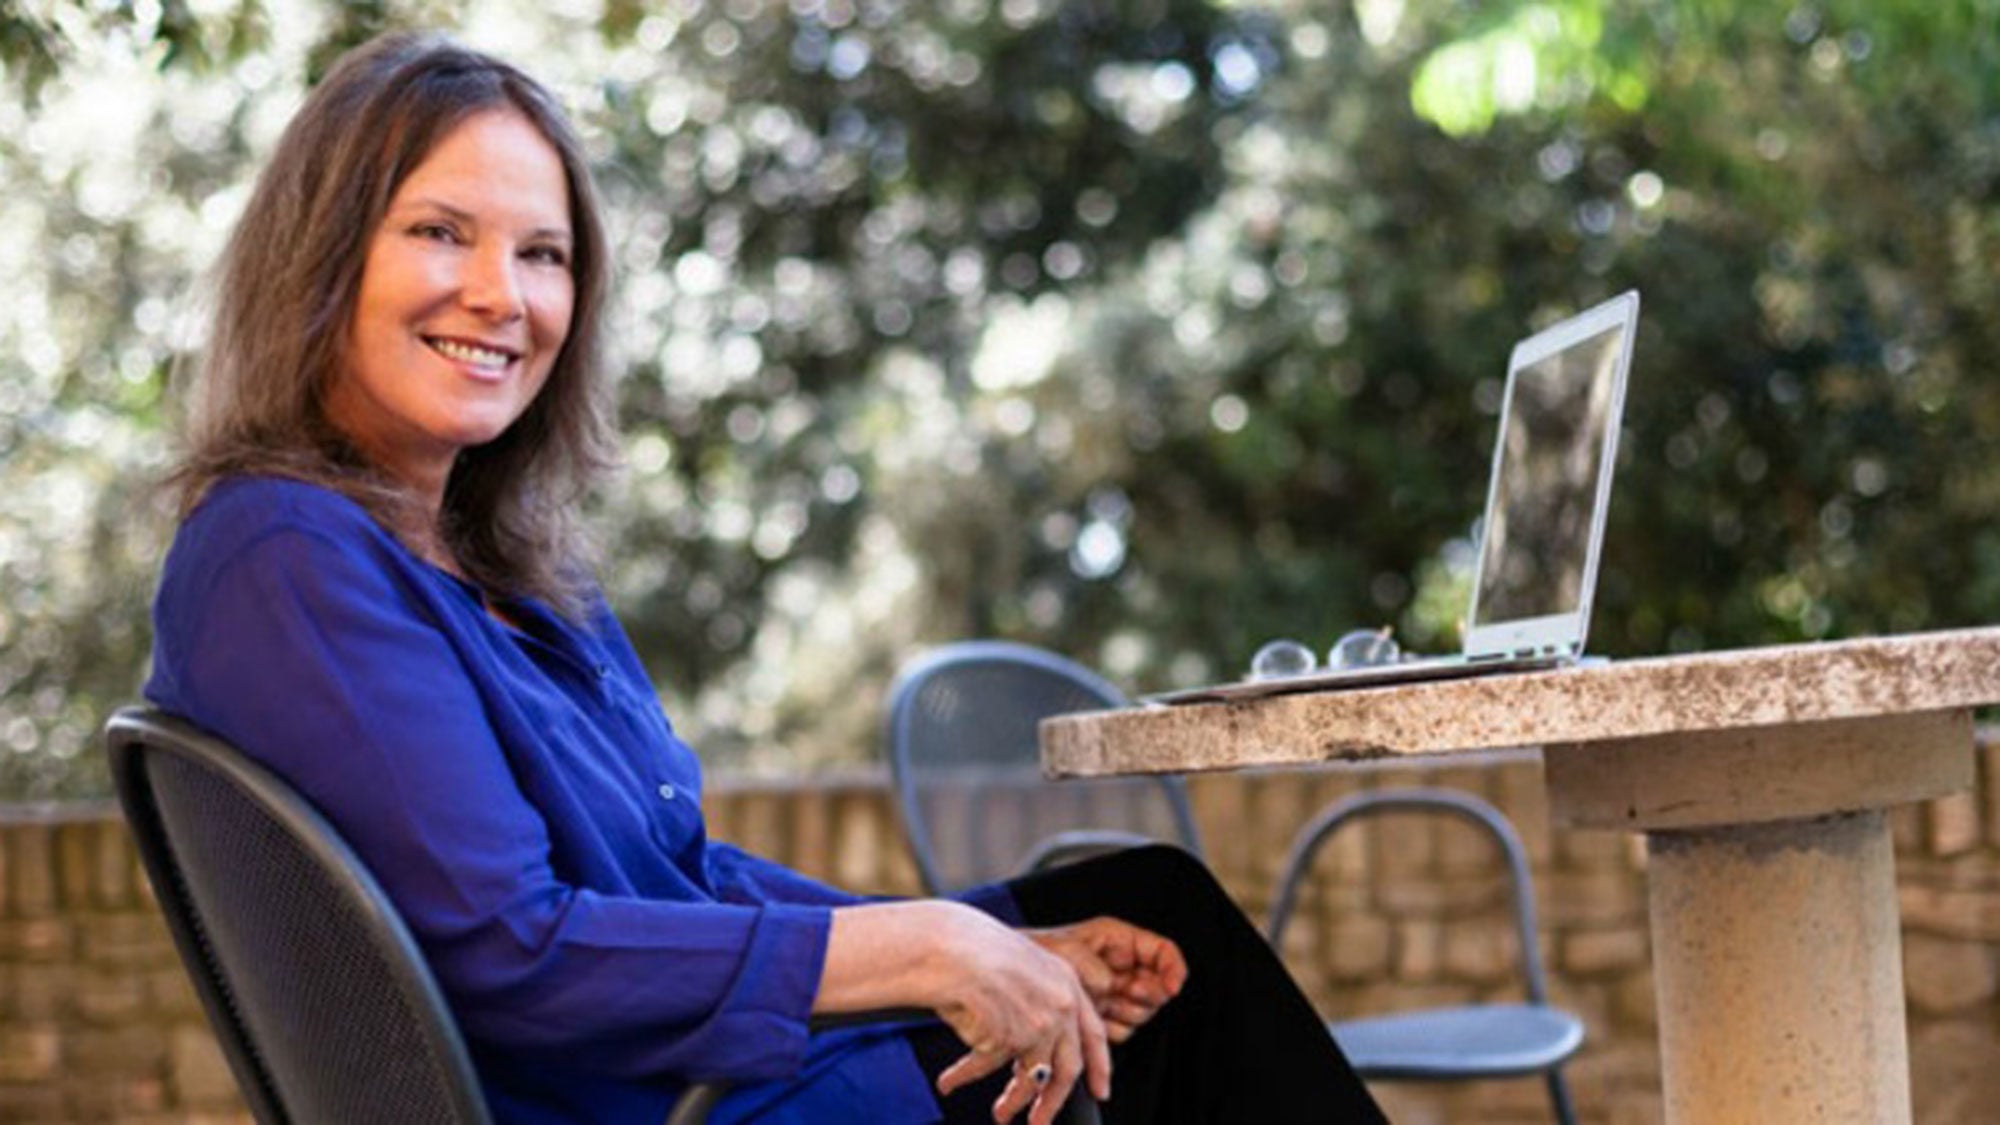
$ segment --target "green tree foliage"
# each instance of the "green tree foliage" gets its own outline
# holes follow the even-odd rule
[[[886,675],[914,645],[966,634],[1006,634],[1068,650],[1140,690],[1233,675],[1264,638],[1291,634],[1322,646],[1347,627],[1393,623],[1415,647],[1452,646],[1508,344],[1527,331],[1631,285],[1646,295],[1593,648],[1626,655],[1982,623],[2000,608],[1995,344],[2000,4],[1825,1],[1773,9],[1698,1],[789,0],[603,0],[548,13],[528,4],[245,0],[223,6],[161,1],[0,9],[0,577],[0,791],[33,797],[93,790],[91,727],[140,677],[146,599],[166,528],[143,487],[165,458],[170,369],[198,344],[198,279],[299,91],[345,48],[388,26],[451,27],[551,80],[576,109],[599,163],[620,251],[619,390],[630,467],[601,500],[606,583],[680,723],[713,755],[777,766],[866,756]]]

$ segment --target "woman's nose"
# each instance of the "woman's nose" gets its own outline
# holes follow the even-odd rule
[[[520,316],[524,310],[522,290],[513,253],[501,248],[483,249],[469,257],[462,281],[462,299],[469,309],[496,320],[507,320]]]

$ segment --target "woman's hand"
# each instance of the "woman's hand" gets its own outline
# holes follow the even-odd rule
[[[836,908],[814,1012],[847,1012],[918,1006],[934,1011],[971,1050],[939,1075],[938,1090],[944,1095],[1011,1065],[1013,1074],[993,1108],[995,1121],[1007,1123],[1028,1109],[1030,1125],[1050,1125],[1080,1078],[1098,1100],[1109,1098],[1111,1069],[1108,1034],[1097,1004],[1069,960],[968,905],[944,901],[921,900]],[[1076,950],[1095,948],[1087,941],[1068,943]],[[1109,963],[1093,952],[1090,963]]]
[[[1108,1099],[1110,1092],[1109,1036],[1092,997],[1070,963],[1021,934],[976,911],[968,911],[963,930],[953,935],[963,958],[951,1001],[937,1008],[938,1014],[972,1050],[940,1074],[938,1088],[945,1095],[1011,1064],[1014,1073],[993,1108],[995,1121],[1006,1123],[1028,1108],[1030,1125],[1050,1125],[1080,1077],[1096,1099]]]
[[[1038,945],[1062,958],[1075,972],[1095,1006],[1111,1043],[1123,1043],[1181,991],[1188,974],[1182,953],[1171,940],[1116,918],[1100,916],[1080,923],[1048,929],[1023,931]]]

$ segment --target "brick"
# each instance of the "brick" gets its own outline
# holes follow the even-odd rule
[[[1985,826],[1985,838],[1990,845],[2000,848],[2000,740],[1988,737],[1994,732],[1982,731],[1977,751],[1979,760],[1976,788],[1980,798]]]
[[[71,1013],[71,1001],[74,991],[75,967],[68,963],[25,963],[7,966],[5,976],[0,976],[0,983],[6,990],[5,1000],[0,1000],[0,1011],[9,1014],[9,1021],[39,1022],[65,1020]]]
[[[1450,1103],[1450,1091],[1433,1084],[1382,1082],[1370,1087],[1370,1092],[1387,1119],[1401,1125],[1445,1125],[1464,1118],[1454,1116]]]
[[[1900,856],[1923,852],[1924,829],[1921,805],[1905,803],[1889,808],[1887,818],[1894,849]]]
[[[179,1026],[170,1034],[169,1077],[177,1103],[191,1107],[217,1107],[235,1102],[238,1097],[236,1085],[225,1058],[213,1037],[205,1028]]]
[[[1486,831],[1454,818],[1440,821],[1437,839],[1438,871],[1447,876],[1481,875],[1501,870],[1502,862],[1498,845]]]
[[[1649,852],[1646,837],[1641,833],[1626,833],[1624,837],[1626,848],[1626,866],[1632,871],[1642,873],[1647,872],[1649,865]]]
[[[1395,928],[1396,935],[1394,977],[1400,981],[1429,982],[1442,978],[1443,954],[1443,928],[1438,922],[1424,920],[1414,920],[1400,923]]]
[[[853,815],[844,816],[838,832],[838,849],[840,858],[837,871],[840,884],[865,892],[876,884],[885,865],[884,853],[890,846],[887,830],[881,819],[869,808],[850,805],[849,810]],[[901,842],[899,838],[894,845],[900,849]]]
[[[1478,1000],[1478,990],[1462,983],[1442,981],[1411,983],[1378,980],[1361,986],[1341,989],[1338,994],[1339,1002],[1329,1018],[1348,1019],[1384,1013],[1469,1004]]]
[[[799,793],[792,806],[793,833],[795,844],[795,864],[801,872],[822,880],[831,880],[833,876],[832,808],[834,795],[820,788]]]
[[[1647,964],[1649,960],[1649,940],[1647,931],[1640,929],[1575,930],[1562,937],[1560,967],[1565,974],[1584,977],[1621,973]]]
[[[79,922],[81,954],[88,963],[126,967],[152,967],[172,962],[176,956],[163,918],[155,914],[133,912],[87,916]]]
[[[31,1024],[0,1027],[0,1083],[48,1082],[56,1078],[61,1055],[59,1033],[53,1025]]]
[[[30,918],[45,916],[53,912],[57,904],[51,825],[31,822],[7,826],[0,834],[10,854],[10,883],[8,890],[7,913],[15,917]]]
[[[1371,915],[1355,915],[1323,930],[1324,962],[1335,978],[1344,981],[1377,980],[1388,971],[1393,943],[1393,928],[1387,921]]]
[[[1927,886],[1905,882],[1899,888],[1899,904],[1905,930],[1922,930],[1941,936],[1988,942],[2000,941],[2000,890],[1968,890]]]
[[[1437,875],[1421,878],[1404,878],[1381,882],[1376,889],[1376,902],[1385,912],[1398,916],[1427,916],[1461,918],[1490,912],[1507,902],[1508,884],[1500,872],[1495,870],[1484,876],[1452,879]]]
[[[1330,837],[1323,840],[1314,858],[1314,871],[1323,878],[1331,874],[1333,882],[1364,885],[1372,873],[1375,855],[1373,840],[1365,822],[1350,821],[1345,823]],[[1296,832],[1303,832],[1305,825],[1301,824]],[[1292,843],[1288,841],[1286,846],[1288,853]]]
[[[1248,839],[1253,864],[1259,875],[1274,885],[1280,877],[1294,838],[1307,822],[1320,811],[1316,788],[1289,774],[1257,774],[1250,778],[1251,810],[1250,818],[1232,827],[1232,831]]]
[[[147,981],[143,973],[127,969],[110,969],[99,967],[86,967],[77,973],[72,1000],[75,1011],[84,1021],[100,1025],[116,1025],[132,1020],[148,1008]]]
[[[1943,857],[1956,856],[1979,847],[1981,840],[1980,812],[1977,796],[1970,792],[1959,792],[1925,803],[1926,841],[1930,853]]]
[[[740,817],[734,842],[749,852],[783,862],[788,843],[782,805],[771,793],[756,792],[742,794],[739,799]]]
[[[45,1123],[65,1121],[70,1119],[64,1103],[64,1091],[61,1085],[49,1081],[30,1085],[0,1085],[0,1122]]]
[[[52,826],[52,841],[57,900],[68,910],[87,909],[91,904],[93,879],[95,822],[73,821]]]
[[[1929,1015],[1944,1015],[1988,1004],[2000,989],[2000,969],[1992,947],[1982,942],[1937,937],[1922,933],[1907,933],[1903,941],[1903,963],[1906,994],[1914,1010]]]
[[[1603,928],[1624,924],[1644,924],[1646,916],[1644,884],[1635,874],[1622,871],[1596,871],[1584,873],[1554,873],[1543,879],[1538,886],[1542,925],[1553,930],[1572,927]]]
[[[98,825],[93,840],[92,884],[97,906],[108,909],[129,909],[135,906],[135,882],[141,878],[129,831],[122,821],[108,821]]]
[[[1585,1106],[1600,1107],[1607,1111],[1630,1091],[1660,1090],[1660,1063],[1656,1044],[1600,1041],[1587,1040],[1584,1048],[1565,1068],[1565,1074],[1582,1110]]]
[[[1444,972],[1451,978],[1486,985],[1517,979],[1519,975],[1519,942],[1511,926],[1496,922],[1482,925],[1463,922],[1448,926],[1445,933],[1443,953]]]
[[[1578,828],[1561,830],[1556,834],[1557,866],[1578,871],[1609,870],[1625,870],[1629,865],[1628,841],[1631,834],[1625,832]]]
[[[1227,884],[1241,887],[1247,884],[1249,847],[1240,828],[1250,817],[1245,776],[1238,774],[1204,774],[1188,778],[1188,795],[1209,862]]]
[[[172,1019],[199,1021],[205,1018],[192,981],[183,969],[177,966],[143,971],[148,1010],[158,1015]]]
[[[1375,913],[1374,889],[1368,879],[1343,876],[1337,872],[1329,873],[1325,852],[1320,861],[1315,863],[1300,879],[1300,909],[1315,909],[1334,918],[1360,914]]]
[[[130,1025],[116,1028],[66,1028],[63,1044],[64,1065],[71,1073],[104,1076],[124,1074],[158,1073],[167,1057],[165,1041],[156,1028],[144,1025]]]
[[[1441,1119],[1449,1125],[1463,1125],[1470,1122],[1480,1125],[1549,1125],[1552,1120],[1551,1104],[1545,1083],[1537,1077],[1512,1080],[1445,1085],[1442,1107],[1447,1115]]]
[[[1432,816],[1391,812],[1373,817],[1367,830],[1371,834],[1378,877],[1422,877],[1430,875],[1435,869],[1436,847],[1435,838],[1436,820]]]
[[[157,1075],[120,1076],[100,1076],[91,1082],[69,1084],[68,1110],[72,1120],[128,1122],[145,1115],[158,1114],[167,1108],[166,1083]]]
[[[1553,851],[1553,832],[1549,817],[1549,803],[1542,769],[1538,760],[1533,763],[1511,763],[1501,769],[1493,789],[1494,801],[1513,824],[1534,867],[1544,869],[1550,864]]]
[[[1610,1109],[1606,1125],[1658,1125],[1665,1120],[1664,1101],[1663,1095],[1652,1090],[1621,1090]]]
[[[1611,1001],[1611,1014],[1616,1027],[1637,1029],[1649,1038],[1656,1034],[1658,1023],[1658,1001],[1656,983],[1650,971],[1629,973],[1614,984]]]
[[[1956,1123],[1988,1122],[1993,1120],[1995,1106],[2000,1105],[2000,1039],[1989,1016],[1978,1019],[1952,1021],[1912,1029],[1910,1040],[1912,1119],[1919,1122]]]
[[[10,921],[0,921],[0,960],[40,963],[54,962],[69,957],[72,943],[72,926],[64,918],[44,916]]]

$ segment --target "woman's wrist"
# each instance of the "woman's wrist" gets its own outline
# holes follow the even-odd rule
[[[963,980],[964,948],[970,928],[999,925],[971,907],[948,901],[931,899],[841,907],[833,910],[827,951],[813,1011],[826,1014],[898,1008],[938,1010],[954,1002],[952,983]]]

